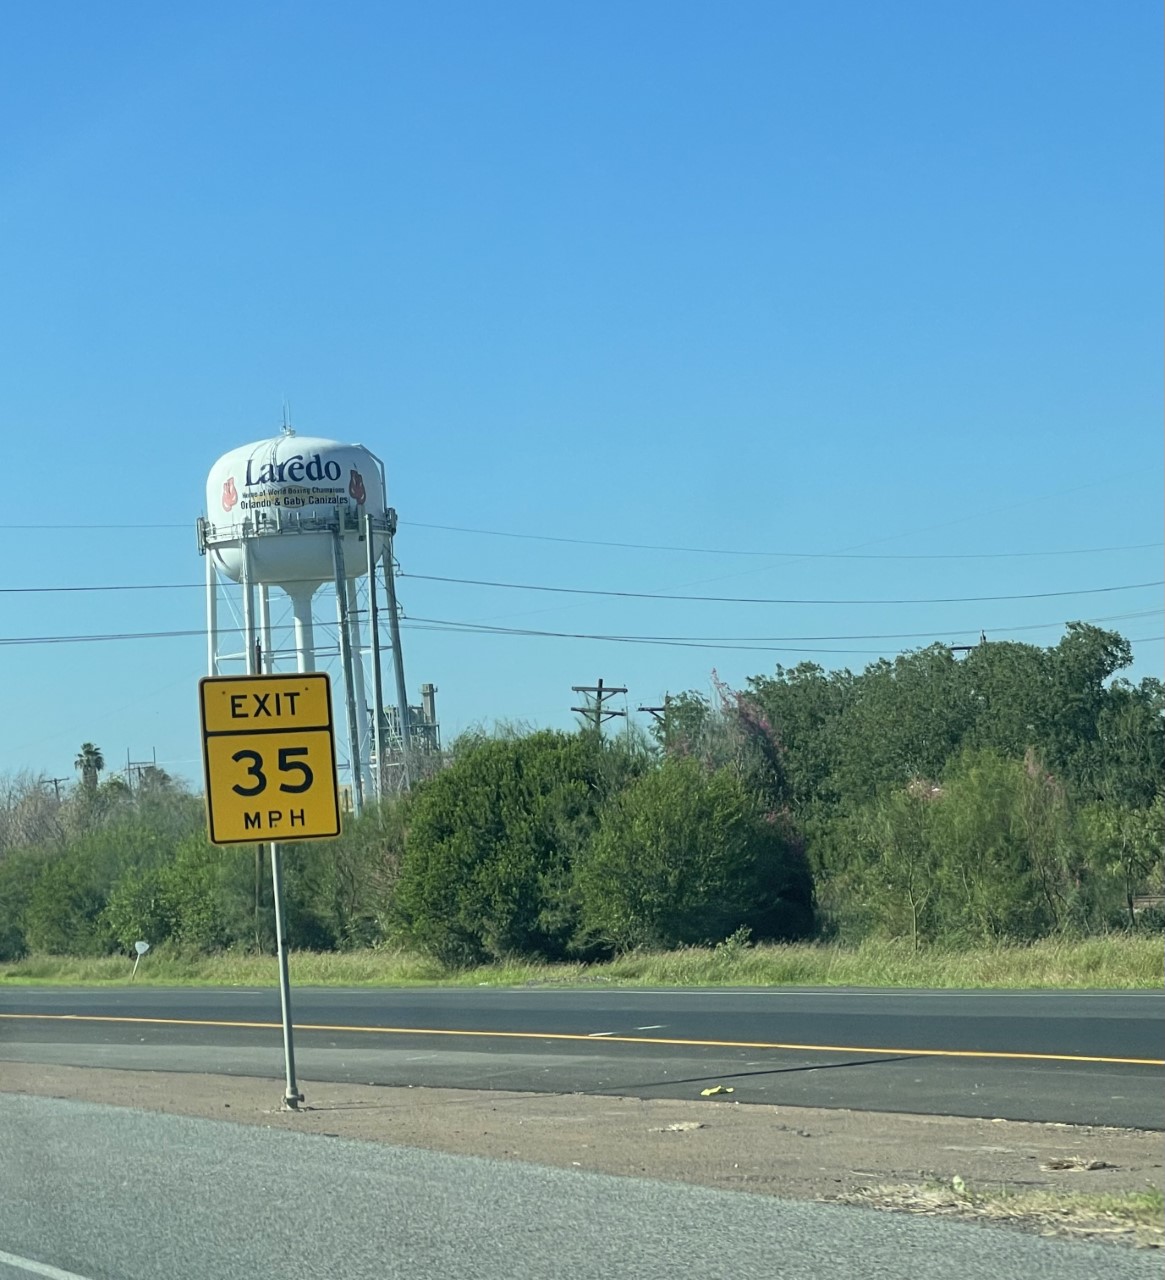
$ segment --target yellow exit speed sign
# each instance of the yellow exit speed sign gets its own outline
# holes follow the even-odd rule
[[[205,677],[199,685],[207,811],[210,840],[217,844],[330,838],[340,835],[340,811],[336,774],[329,676],[325,672],[288,675]]]

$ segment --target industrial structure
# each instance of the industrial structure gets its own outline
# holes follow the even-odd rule
[[[205,515],[197,521],[198,547],[206,562],[207,664],[208,675],[327,670],[332,674],[337,706],[343,709],[346,733],[337,735],[339,766],[357,816],[367,797],[386,795],[409,786],[412,727],[416,723],[424,750],[439,739],[432,685],[422,686],[422,708],[408,710],[394,578],[395,511],[387,505],[384,463],[364,446],[318,437],[299,436],[287,424],[278,435],[225,453],[209,470]],[[385,707],[382,654],[391,653],[396,705]]]

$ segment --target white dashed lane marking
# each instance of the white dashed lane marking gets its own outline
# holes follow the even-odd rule
[[[77,1273],[61,1269],[48,1264],[42,1263],[0,1250],[0,1264],[8,1267],[51,1280],[88,1280]]]

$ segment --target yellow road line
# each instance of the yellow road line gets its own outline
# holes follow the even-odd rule
[[[691,1039],[608,1035],[601,1042],[704,1048],[717,1048],[972,1059],[1165,1066],[1165,1059],[964,1050],[875,1047],[865,1046]],[[295,1029],[302,1032],[348,1033],[441,1037],[460,1037],[597,1043],[594,1037],[583,1033],[567,1033],[312,1024],[295,1023]],[[142,1025],[212,1027],[246,1029],[280,1029],[282,1024],[270,1022],[153,1018],[128,1016],[15,1013],[0,1013],[0,1019],[122,1023]]]

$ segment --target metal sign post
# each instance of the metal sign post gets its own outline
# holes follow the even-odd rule
[[[281,1011],[285,1062],[285,1090],[283,1105],[285,1109],[295,1110],[304,1099],[296,1080],[291,1010],[288,947],[283,916],[281,851],[278,843],[273,841],[270,846],[270,858],[272,875],[277,952],[278,956]]]
[[[199,684],[209,838],[215,844],[270,843],[270,851],[286,1076],[283,1108],[293,1110],[304,1100],[296,1082],[287,941],[282,886],[281,842],[333,838],[341,832],[329,677],[324,672],[290,675],[206,677]]]

